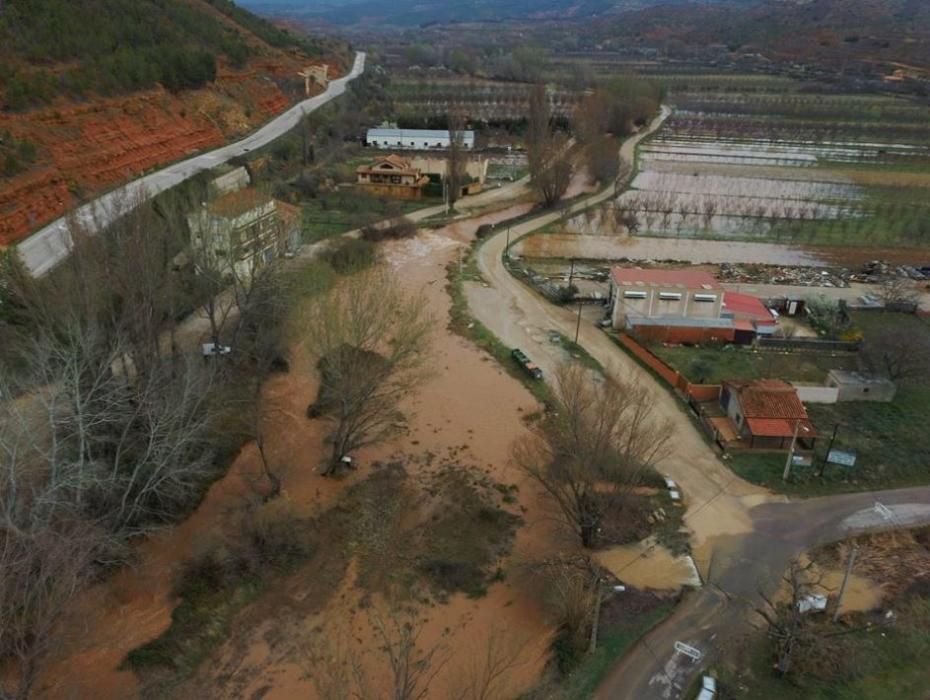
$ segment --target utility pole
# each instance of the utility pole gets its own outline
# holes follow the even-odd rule
[[[850,577],[859,548],[857,545],[853,545],[851,549],[840,590],[838,596],[836,607],[833,617],[833,623],[837,622],[840,614],[840,609],[847,587],[849,577]]]
[[[839,426],[839,423],[836,423],[834,427],[830,441],[826,452],[823,457],[818,475],[820,478],[824,474],[828,459],[836,438]]]
[[[510,256],[509,251],[511,230],[508,226],[506,233],[505,253],[505,257],[509,260]]]
[[[573,276],[575,260],[572,257],[570,260],[570,273],[568,283],[568,287],[571,288],[573,280]]]
[[[795,450],[798,433],[800,426],[800,420],[796,420],[792,439],[783,474],[783,481],[788,481],[789,478]]]
[[[588,653],[592,654],[596,651],[598,635],[599,618],[603,595],[603,585],[599,578],[596,584],[596,596],[592,618],[592,624],[589,643]]]
[[[578,312],[576,324],[576,330],[574,342],[577,346],[579,336],[581,319],[582,305],[580,301],[578,304]]]

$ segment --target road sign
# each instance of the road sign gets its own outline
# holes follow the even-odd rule
[[[875,510],[884,520],[889,521],[893,519],[893,513],[890,509],[879,502],[875,502],[874,507]]]
[[[830,450],[827,456],[827,462],[848,467],[853,467],[856,463],[857,455],[856,451],[836,449],[830,449]]]
[[[674,647],[676,651],[690,657],[696,661],[698,661],[702,658],[703,654],[700,650],[694,647],[678,641],[674,641]]]

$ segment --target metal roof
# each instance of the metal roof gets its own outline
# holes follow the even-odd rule
[[[449,130],[400,129],[392,128],[372,128],[367,131],[368,138],[376,137],[397,138],[430,138],[449,139]],[[474,131],[462,131],[463,138],[468,139],[474,139]]]

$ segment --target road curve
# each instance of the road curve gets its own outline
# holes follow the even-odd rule
[[[613,375],[638,378],[650,390],[650,400],[674,427],[673,452],[659,463],[658,470],[680,482],[688,502],[685,523],[692,529],[696,562],[710,584],[687,595],[668,619],[648,633],[620,660],[594,695],[603,700],[678,700],[698,672],[719,657],[747,627],[748,606],[761,589],[775,587],[792,557],[812,547],[840,539],[850,533],[930,524],[930,487],[850,494],[793,502],[739,479],[722,463],[697,430],[680,403],[593,324],[583,323],[578,328],[578,342]],[[502,262],[506,244],[504,230],[483,242],[476,259],[486,284],[466,283],[470,312],[507,345],[523,347],[546,372],[553,370],[560,357],[547,338],[551,329],[573,338],[577,320],[576,311],[551,304],[512,276]],[[562,214],[552,212],[515,227],[508,233],[511,240],[556,221]],[[643,133],[625,143],[621,153],[629,162],[639,140],[662,124],[664,113]],[[676,640],[700,649],[704,655],[698,663],[675,650]],[[605,200],[614,194],[610,190],[589,197],[571,208],[576,212]],[[875,502],[883,503],[887,510],[875,509]]]
[[[318,109],[344,93],[348,83],[364,72],[366,53],[357,51],[352,69],[346,76],[332,81],[323,93],[298,103],[242,140],[171,165],[126,184],[82,206],[67,216],[57,219],[18,244],[17,251],[32,276],[41,277],[69,255],[71,248],[71,238],[66,219],[73,216],[86,230],[94,231],[111,223],[133,207],[177,185],[203,171],[208,170],[265,145],[297,126],[303,116]]]

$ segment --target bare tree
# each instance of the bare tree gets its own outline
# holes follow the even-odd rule
[[[530,92],[527,140],[526,144],[529,170],[532,184],[547,207],[552,207],[562,198],[571,182],[572,168],[569,139],[563,134],[555,134],[551,122],[551,108],[545,84],[537,84]]]
[[[428,649],[421,648],[420,637],[423,627],[413,613],[392,610],[386,621],[375,608],[369,612],[369,618],[381,645],[380,649],[388,664],[391,674],[392,686],[387,698],[391,700],[423,700],[428,694],[430,685],[448,660],[448,650],[441,646],[434,646]]]
[[[24,700],[29,697],[42,661],[55,643],[56,624],[75,596],[89,581],[93,572],[93,560],[101,545],[100,533],[81,522],[61,523],[54,527],[41,523],[13,522],[6,518],[0,525],[0,660],[11,662],[0,677],[0,697],[4,700]]]
[[[879,292],[879,298],[883,301],[886,306],[909,307],[916,304],[920,297],[920,294],[913,281],[905,277],[894,276],[886,280],[881,284]]]
[[[318,364],[320,380],[318,396],[307,412],[311,417],[324,416],[334,425],[329,440],[333,448],[323,474],[332,474],[337,470],[343,457],[363,446],[385,439],[396,431],[400,419],[398,405],[427,375],[423,366],[428,354],[432,321],[421,297],[405,295],[396,281],[380,270],[347,278],[311,308],[305,323],[307,330],[306,345]]]
[[[612,378],[596,384],[587,370],[576,364],[562,366],[557,372],[554,410],[536,425],[529,436],[518,442],[514,452],[517,464],[543,487],[556,502],[565,521],[579,537],[583,546],[592,547],[596,542],[606,514],[615,509],[622,509],[631,489],[640,483],[645,473],[665,454],[671,434],[671,422],[660,417],[646,387],[629,378],[623,381]]]
[[[370,696],[358,656],[352,653],[342,639],[332,639],[321,635],[314,638],[304,638],[298,645],[298,659],[306,677],[311,680],[320,700],[344,700],[348,698],[356,698],[360,700],[369,700]]]
[[[755,605],[754,609],[763,620],[772,644],[775,671],[782,676],[790,676],[797,680],[810,673],[825,677],[837,672],[843,665],[842,653],[836,648],[836,638],[857,630],[844,630],[829,633],[827,625],[820,624],[810,609],[809,597],[818,589],[823,589],[822,575],[812,562],[805,564],[794,558],[782,579],[783,585],[790,592],[786,600],[778,600],[760,590],[759,595],[762,604]]]
[[[930,378],[930,344],[925,335],[905,325],[895,325],[884,330],[879,334],[871,333],[865,336],[860,349],[860,357],[867,368],[874,372],[884,375],[893,380],[924,380]]]
[[[450,700],[493,700],[508,696],[508,676],[516,668],[528,662],[522,658],[529,642],[529,637],[495,626],[486,637],[482,638],[480,646],[472,652],[464,663],[460,677],[455,683],[455,687],[449,694]]]
[[[467,176],[466,170],[468,157],[464,146],[464,138],[465,120],[460,112],[450,112],[447,117],[450,141],[446,156],[446,163],[445,182],[447,202],[450,210],[454,210]]]

